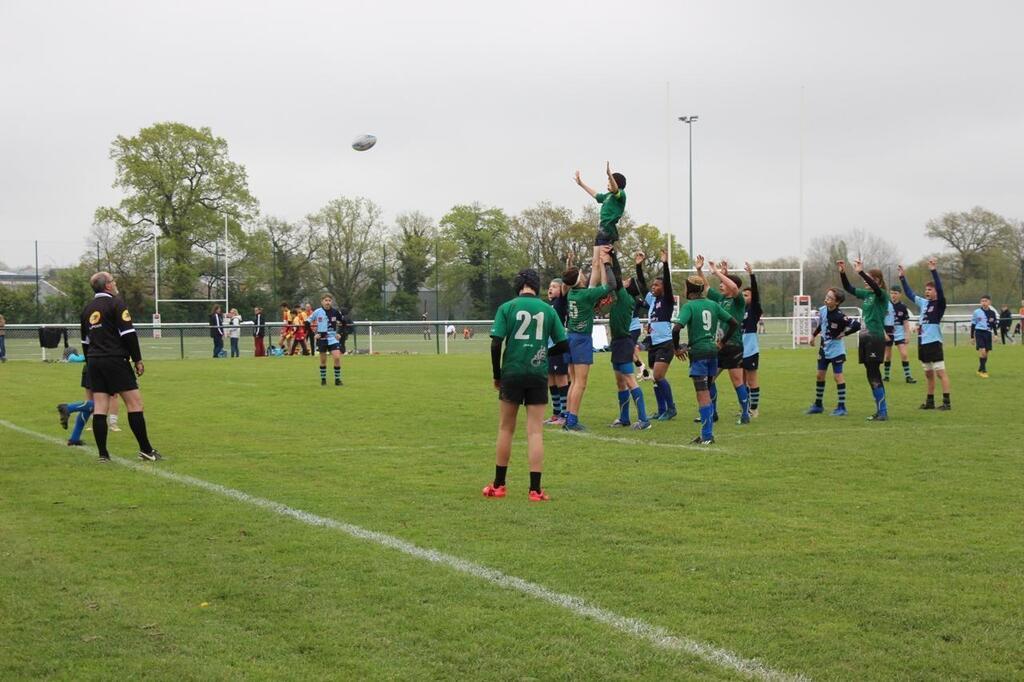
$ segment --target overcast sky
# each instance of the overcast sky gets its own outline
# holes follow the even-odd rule
[[[801,86],[804,90],[804,239],[863,227],[887,238],[910,260],[939,247],[922,236],[925,221],[944,212],[978,206],[1024,219],[1024,4],[1012,2],[505,2],[432,0],[427,2],[47,2],[0,0],[0,260],[15,265],[32,262],[32,239],[41,239],[42,265],[70,262],[83,250],[95,207],[117,202],[109,151],[113,138],[163,120],[208,127],[228,141],[231,159],[244,165],[263,212],[296,221],[339,195],[363,195],[381,204],[389,218],[415,208],[439,219],[453,204],[477,201],[515,213],[543,199],[578,209],[588,199],[570,178],[578,167],[592,186],[601,186],[605,160],[628,177],[628,210],[636,220],[668,228],[685,242],[688,227],[687,136],[679,114],[700,115],[693,129],[694,232],[697,252],[740,260],[798,254]],[[358,154],[348,145],[364,131],[380,137],[376,149]]]

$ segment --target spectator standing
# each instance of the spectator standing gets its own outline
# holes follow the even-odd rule
[[[264,341],[266,330],[262,307],[257,306],[253,308],[255,317],[253,331],[254,343],[255,357],[265,357],[266,353]]]
[[[223,356],[223,338],[224,334],[223,325],[223,316],[221,306],[215,304],[209,317],[210,335],[213,340],[213,357],[216,358]]]
[[[1008,305],[1004,304],[1000,312],[999,319],[999,328],[1002,344],[1006,345],[1007,341],[1007,337],[1010,331],[1012,323],[1012,314]]]
[[[230,357],[240,357],[239,346],[241,317],[238,313],[237,309],[232,308],[229,312],[227,322],[228,328],[227,333],[230,343]]]
[[[6,320],[3,315],[0,315],[0,363],[6,363],[5,331]]]

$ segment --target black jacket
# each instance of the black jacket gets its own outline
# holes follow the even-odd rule
[[[222,315],[216,314],[212,314],[209,316],[210,334],[210,338],[216,338],[223,337],[224,333],[222,328],[223,322]]]
[[[265,322],[263,314],[261,313],[256,315],[254,322],[253,336],[259,338],[263,338],[265,335]]]

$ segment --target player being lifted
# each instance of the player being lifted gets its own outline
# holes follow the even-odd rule
[[[708,299],[720,304],[738,324],[731,336],[724,337],[718,360],[718,371],[727,370],[738,400],[741,411],[737,423],[746,424],[750,422],[749,405],[749,392],[744,382],[742,362],[743,356],[743,344],[741,324],[745,311],[745,299],[740,290],[741,280],[737,276],[729,274],[727,263],[723,260],[719,265],[709,261],[709,266],[720,281],[719,290],[712,289],[702,271],[704,259],[699,255],[695,263],[697,274],[705,283],[708,288],[707,295]],[[711,397],[714,410],[714,418],[717,418],[717,382],[711,385]]]
[[[710,390],[718,373],[717,363],[722,342],[715,342],[719,326],[723,322],[728,326],[723,338],[730,338],[740,325],[723,306],[704,297],[705,281],[703,277],[697,275],[686,278],[686,303],[682,305],[677,318],[673,319],[672,340],[675,355],[681,359],[690,356],[690,376],[693,381],[699,408],[701,432],[690,442],[701,445],[709,445],[715,442],[713,434],[713,416],[714,410]],[[688,347],[680,344],[680,330],[685,327],[688,335]]]
[[[837,391],[837,407],[832,411],[831,416],[846,416],[846,385],[843,373],[843,367],[846,359],[845,336],[857,332],[861,327],[860,322],[849,318],[838,308],[845,300],[845,294],[834,288],[829,288],[826,293],[823,306],[819,309],[818,325],[814,329],[810,343],[820,334],[822,339],[817,362],[816,392],[814,404],[807,410],[805,414],[821,414],[824,410],[823,402],[828,368],[831,364]]]
[[[675,305],[667,252],[661,250],[660,255],[662,266],[662,275],[652,281],[650,289],[645,298],[647,304],[650,332],[648,339],[648,365],[651,369],[658,412],[653,418],[662,421],[671,420],[677,415],[677,411],[671,387],[665,376],[674,356],[671,321]]]
[[[333,358],[334,372],[334,385],[339,386],[343,385],[341,374],[341,347],[338,334],[343,324],[342,313],[337,309],[333,308],[333,297],[329,295],[323,295],[321,301],[322,306],[311,312],[307,321],[315,332],[316,344],[320,360],[320,382],[322,386],[327,384],[326,375],[326,357],[329,352]]]
[[[935,380],[937,375],[941,383],[943,392],[943,403],[938,409],[945,412],[951,409],[950,394],[950,382],[945,368],[942,338],[941,321],[946,308],[946,301],[937,268],[936,258],[930,258],[927,263],[933,279],[925,284],[924,297],[915,295],[906,278],[903,266],[898,265],[898,273],[902,287],[909,299],[913,300],[920,310],[920,329],[918,343],[918,357],[925,371],[927,391],[925,402],[919,408],[927,410],[936,409],[934,402]]]
[[[884,372],[883,381],[888,382],[890,378],[892,351],[894,346],[898,348],[902,363],[902,367],[906,383],[913,384],[917,382],[912,378],[906,343],[909,338],[909,312],[906,305],[902,303],[902,293],[899,287],[893,286],[890,290],[890,303],[885,322],[885,329],[887,336],[885,353]]]
[[[513,282],[517,297],[501,305],[496,313],[491,332],[491,353],[494,388],[499,391],[499,428],[496,443],[495,478],[482,490],[484,497],[506,497],[506,477],[520,404],[526,406],[528,453],[530,476],[529,501],[545,501],[549,498],[540,485],[543,468],[543,419],[547,398],[548,352],[558,354],[567,352],[566,332],[554,309],[536,297],[541,285],[537,272],[529,268],[518,273]],[[549,339],[554,344],[548,349]]]
[[[615,286],[615,279],[610,266],[610,246],[604,245],[599,250],[600,259],[593,263],[589,280],[591,287],[584,287],[586,279],[578,268],[570,268],[563,274],[563,280],[570,288],[568,296],[568,337],[572,379],[563,429],[573,431],[585,431],[578,418],[583,395],[587,387],[589,370],[593,362],[593,340],[592,336],[596,304]]]
[[[973,311],[972,316],[971,332],[975,342],[979,357],[979,367],[977,373],[980,378],[990,378],[987,369],[987,362],[988,354],[992,349],[993,332],[997,326],[997,319],[996,312],[991,306],[991,298],[986,295],[980,298],[980,307]]]
[[[869,272],[865,271],[859,258],[854,261],[854,268],[869,288],[854,288],[847,277],[845,260],[837,261],[843,288],[849,293],[862,301],[863,319],[858,348],[858,361],[865,366],[868,381],[871,388],[876,407],[875,412],[867,421],[884,421],[888,419],[886,395],[880,369],[883,360],[885,343],[884,320],[888,306],[889,298],[885,291],[884,279],[880,269],[873,269]]]
[[[742,336],[743,354],[742,361],[743,379],[748,391],[750,417],[758,417],[760,390],[758,375],[759,363],[759,339],[758,328],[763,314],[756,277],[749,262],[745,262],[745,269],[749,276],[750,285],[743,289],[745,308],[742,324]]]
[[[616,381],[618,394],[619,417],[609,426],[614,427],[630,427],[630,398],[636,403],[637,421],[631,427],[637,430],[649,429],[651,425],[647,417],[643,393],[637,383],[634,366],[635,344],[630,331],[639,292],[635,281],[631,278],[624,283],[617,281],[615,290],[610,294],[611,306],[609,315],[611,336],[610,348],[612,365]],[[642,263],[643,253],[636,255],[637,264]]]
[[[598,231],[595,238],[593,254],[593,263],[600,263],[600,251],[602,246],[609,245],[614,249],[614,245],[619,239],[617,224],[624,213],[626,201],[626,179],[624,175],[610,170],[610,162],[606,162],[607,192],[599,193],[584,183],[578,170],[575,174],[575,182],[601,205]],[[610,253],[612,269],[617,279],[622,280],[621,270],[615,253],[612,249]]]

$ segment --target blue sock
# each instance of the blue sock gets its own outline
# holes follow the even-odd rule
[[[637,407],[638,420],[643,422],[648,420],[646,412],[644,395],[642,390],[639,386],[629,391]]]
[[[872,391],[876,404],[877,413],[887,416],[887,407],[885,391],[883,385],[878,387],[873,387]]]
[[[661,387],[660,382],[654,382],[654,391],[657,403],[658,414],[662,414],[665,410],[665,401],[663,393]]]
[[[709,391],[711,399],[712,411],[713,414],[717,414],[717,400],[718,394],[717,383],[712,382],[709,387]]]
[[[701,422],[701,437],[705,440],[710,440],[713,436],[713,424],[714,406],[710,404],[699,406],[699,411]]]
[[[84,409],[77,410],[78,414],[76,418],[75,425],[69,438],[70,441],[80,441],[82,433],[93,411],[93,401],[87,401],[83,403]]]
[[[83,411],[85,410],[87,404],[91,405],[91,401],[82,401],[80,402],[70,403],[67,405],[68,413],[73,413]],[[91,412],[91,407],[89,408]]]
[[[749,418],[749,392],[747,386],[742,384],[735,389],[741,409],[742,418]]]
[[[667,410],[671,410],[675,408],[671,387],[667,379],[663,379],[656,383],[660,385],[665,404]]]
[[[629,390],[622,390],[617,393],[619,408],[619,422],[625,425],[630,423],[629,418],[630,394]]]

